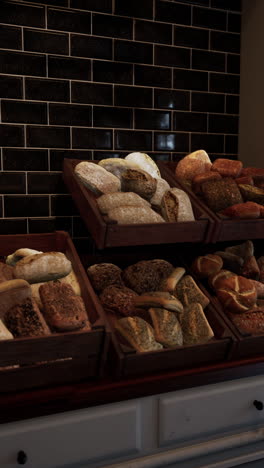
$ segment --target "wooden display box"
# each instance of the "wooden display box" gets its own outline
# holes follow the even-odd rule
[[[199,204],[192,200],[194,214],[196,221],[172,223],[162,223],[140,224],[120,225],[102,216],[98,208],[95,194],[93,193],[80,182],[74,172],[75,166],[82,161],[78,160],[64,159],[63,173],[65,182],[79,211],[82,218],[96,243],[97,247],[100,249],[111,247],[141,245],[154,244],[164,244],[182,242],[204,242],[210,240],[212,231],[214,224],[212,219],[202,208]],[[170,186],[181,188],[177,181],[172,178]],[[166,179],[167,171],[163,170],[163,166],[158,164],[160,168],[162,177]],[[97,161],[89,161],[95,163]]]
[[[66,232],[59,231],[54,233],[22,235],[0,235],[0,257],[4,257],[12,253],[19,248],[25,247],[43,251],[62,251],[72,263],[73,269],[78,279],[82,295],[92,327],[92,331],[79,331],[63,333],[54,333],[50,336],[40,337],[17,338],[10,340],[0,341],[0,392],[20,391],[25,389],[72,382],[101,376],[109,342],[109,334],[105,328],[105,322],[94,306],[94,292],[90,285],[83,267],[70,237]],[[7,366],[17,366],[8,369]]]
[[[103,308],[97,295],[97,307],[101,313],[104,313],[112,332],[108,364],[111,372],[116,378],[131,377],[138,375],[188,368],[193,368],[203,364],[215,363],[227,360],[232,357],[236,339],[235,337],[213,305],[210,304],[205,310],[205,314],[214,332],[215,337],[205,344],[201,344],[190,346],[183,346],[157,351],[143,353],[139,353],[120,342],[114,329],[115,320],[111,312]],[[82,257],[85,268],[93,264],[104,262],[113,263],[117,265],[122,269],[129,265],[141,260],[147,260],[157,258],[162,258],[170,262],[175,266],[180,266],[180,262],[169,254],[165,255],[160,253],[152,254],[145,252],[145,254],[132,255],[110,254],[103,254],[99,256],[86,255]]]
[[[214,226],[211,232],[211,237],[208,242],[221,242],[225,241],[249,239],[259,239],[264,237],[264,219],[223,219],[218,214],[213,212],[205,203],[204,201],[193,192],[189,186],[187,186],[175,176],[175,170],[177,166],[177,162],[163,162],[159,164],[162,166],[168,182],[171,176],[177,181],[177,182],[189,195],[192,200],[213,220]]]

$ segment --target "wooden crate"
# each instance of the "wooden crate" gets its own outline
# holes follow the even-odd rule
[[[208,242],[219,242],[235,240],[254,239],[260,239],[264,237],[264,219],[223,219],[218,214],[213,212],[205,203],[204,201],[193,192],[189,186],[187,186],[175,176],[175,170],[177,166],[177,162],[162,162],[161,165],[168,179],[171,175],[179,185],[188,193],[190,197],[210,218],[215,226],[211,230],[211,237],[208,236]]]
[[[120,225],[102,216],[98,208],[95,195],[79,181],[74,172],[75,166],[82,161],[78,160],[64,159],[63,173],[65,182],[80,213],[83,220],[95,241],[98,248],[101,249],[111,247],[156,244],[163,244],[181,242],[204,242],[211,238],[211,234],[214,224],[209,215],[192,199],[192,203],[194,214],[196,221],[172,223],[160,223],[142,224]],[[170,185],[174,187],[182,187],[171,177],[169,172]],[[166,178],[168,174],[161,164],[160,168],[162,177]]]
[[[104,314],[108,322],[112,333],[108,364],[113,375],[117,378],[127,377],[164,371],[196,367],[200,365],[225,361],[231,358],[236,341],[235,337],[213,305],[209,305],[205,310],[206,316],[214,332],[215,337],[207,343],[198,345],[177,347],[158,351],[143,353],[139,353],[127,346],[122,345],[119,340],[114,329],[115,320],[112,313],[103,308],[97,296],[97,308]],[[86,255],[82,257],[85,268],[95,263],[108,262],[113,263],[123,268],[136,262],[142,260],[157,258],[162,258],[169,261],[176,266],[180,266],[179,260],[168,251],[166,256],[164,248],[161,256],[161,251],[154,253],[149,253],[146,249],[145,254],[133,255],[129,254],[125,255],[121,255],[109,253],[104,253],[99,256]]]
[[[39,337],[17,338],[0,342],[0,392],[20,391],[28,388],[39,387],[77,381],[84,379],[99,377],[102,373],[109,341],[109,334],[106,330],[104,321],[94,306],[94,292],[90,285],[83,267],[70,237],[66,232],[59,231],[54,233],[22,235],[6,235],[0,236],[0,256],[4,257],[12,253],[19,248],[26,247],[43,251],[62,251],[72,263],[74,271],[78,279],[82,295],[92,326],[92,331],[79,331],[63,333],[54,333],[50,336]],[[7,370],[6,366],[16,366]]]

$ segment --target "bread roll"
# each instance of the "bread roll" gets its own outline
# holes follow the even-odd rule
[[[234,177],[234,178],[238,177],[241,173],[243,166],[242,162],[237,160],[233,160],[221,158],[219,158],[214,161],[212,165],[211,170],[220,173],[222,176],[227,177]]]
[[[243,265],[241,272],[241,275],[251,279],[255,280],[259,279],[260,274],[260,270],[256,260],[255,256],[251,256],[247,258],[246,258]]]
[[[176,286],[176,292],[177,296],[185,308],[192,303],[200,303],[204,309],[210,302],[207,296],[203,293],[194,280],[190,275],[185,275]]]
[[[180,323],[182,328],[183,336],[183,345],[194,345],[199,343],[203,343],[208,341],[215,335],[205,315],[202,307],[200,303],[196,303],[192,303],[184,309],[184,313],[180,317]]]
[[[229,251],[216,251],[215,254],[216,255],[221,257],[223,261],[223,268],[227,270],[230,270],[234,273],[240,274],[244,262],[243,258]]]
[[[147,308],[147,309],[151,307],[158,308],[163,308],[169,310],[173,312],[182,312],[183,310],[183,306],[181,302],[175,297],[173,296],[172,295],[170,299],[168,299],[162,294],[158,294],[158,291],[155,295],[151,294],[152,295],[148,295],[148,293],[146,293],[140,296],[136,296],[134,299],[134,304],[136,308]]]
[[[224,178],[224,179],[212,181],[207,182],[202,185],[202,191],[203,197],[208,206],[215,212],[218,212],[227,208],[235,204],[244,203],[238,187],[234,179],[228,178]]]
[[[135,192],[141,197],[147,200],[150,200],[154,194],[156,190],[157,184],[157,180],[148,173],[144,171],[140,170],[133,169],[129,169],[122,174],[121,183],[122,191],[127,192]]]
[[[121,334],[136,351],[141,352],[148,352],[162,349],[163,348],[161,344],[155,341],[154,332],[153,327],[144,320],[139,317],[130,317],[122,318],[117,321],[115,325],[116,330]]]
[[[203,182],[204,183],[208,181],[219,180],[222,178],[220,174],[217,172],[208,171],[201,174],[196,175],[192,180],[192,189],[195,193],[199,194],[200,192],[201,194]]]
[[[225,248],[225,251],[236,255],[240,257],[244,260],[249,257],[253,256],[254,254],[254,245],[252,241],[250,240],[248,240],[244,242],[243,243]]]
[[[87,268],[87,273],[90,280],[95,290],[101,292],[107,287],[112,285],[116,285],[120,286],[124,285],[121,276],[123,271],[119,267],[111,263],[101,263],[95,264]]]
[[[150,156],[145,153],[137,152],[133,152],[135,153],[131,153],[125,157],[125,160],[131,164],[138,166],[140,169],[150,174],[152,177],[156,178],[160,177],[160,172],[158,167],[154,161]]]
[[[217,289],[221,287],[221,284],[223,280],[236,275],[233,272],[223,269],[217,273],[209,277],[208,280],[209,285],[214,289]]]
[[[200,278],[206,278],[210,276],[210,275],[214,275],[223,268],[223,261],[221,257],[217,255],[211,254],[207,254],[209,255],[201,256],[197,257],[194,261],[192,265],[192,269],[196,275]]]
[[[13,267],[4,263],[0,262],[0,283],[6,281],[14,279]]]
[[[98,162],[98,165],[102,167],[106,170],[114,175],[120,179],[122,175],[127,169],[135,167],[136,168],[140,169],[140,167],[135,165],[124,159],[120,158],[108,158],[102,160]]]
[[[115,192],[120,190],[121,186],[120,180],[114,175],[102,167],[97,164],[84,161],[78,164],[77,164],[74,171],[76,175],[85,186],[97,195],[100,195],[106,193],[110,193]]]
[[[257,304],[259,301],[259,299],[264,299],[264,284],[262,282],[251,279],[251,282],[255,288],[257,293]]]
[[[159,207],[161,204],[162,199],[164,194],[170,189],[170,186],[167,181],[161,178],[158,178],[157,181],[156,191],[150,200],[150,203],[156,207]]]
[[[178,283],[181,279],[185,273],[186,271],[185,269],[181,267],[177,267],[172,271],[168,277],[161,281],[160,290],[163,291],[169,292],[170,294],[174,294],[174,292]]]
[[[254,286],[250,280],[241,276],[236,275],[221,281],[221,287],[216,289],[216,293],[219,300],[223,306],[232,312],[237,313],[244,312],[251,308],[256,304],[257,294],[256,290]]]
[[[261,205],[264,205],[264,189],[263,189],[253,186],[245,184],[239,184],[239,188],[245,201],[250,201],[255,202]]]
[[[6,327],[1,319],[0,320],[0,341],[12,339],[14,338],[12,334]]]
[[[208,155],[204,150],[198,150],[186,156],[180,160],[176,168],[175,173],[177,178],[183,179],[191,183],[195,176],[201,174],[210,170],[212,164]]]
[[[164,223],[165,221],[161,216],[150,208],[146,207],[132,206],[120,206],[120,207],[113,209],[108,212],[108,217],[113,220],[117,221],[118,224],[135,224],[156,223]]]
[[[230,218],[243,219],[256,219],[260,217],[260,207],[261,206],[256,203],[252,202],[248,202],[244,203],[241,203],[228,207],[223,210],[222,209],[219,213]]]
[[[160,343],[166,347],[170,347],[181,346],[183,343],[183,339],[181,327],[175,313],[169,311],[162,308],[150,308],[149,312],[152,322],[154,330],[154,334],[156,341]]]
[[[21,303],[15,305],[5,313],[4,321],[6,325],[15,337],[33,337],[37,336],[50,335],[50,331],[36,303],[33,298],[29,298]]]
[[[35,250],[27,248],[20,248],[6,258],[6,263],[13,266],[19,261],[23,259],[24,257],[36,254],[42,253],[42,251]]]
[[[135,291],[139,294],[143,293],[157,290],[157,289],[164,278],[170,275],[173,270],[173,266],[168,262],[164,260],[160,259],[155,259],[153,260],[143,260],[131,265],[124,269],[122,276],[124,282],[127,286]]]
[[[195,220],[191,203],[188,195],[183,190],[176,188],[172,188],[165,193],[162,199],[161,206],[161,211],[162,215],[166,221],[171,222],[178,222],[193,221]]]
[[[228,315],[234,324],[239,330],[243,334],[261,335],[264,334],[264,308],[254,308],[240,314],[228,313]]]
[[[264,176],[264,170],[263,168],[247,167],[245,168],[243,168],[241,172],[241,176],[257,176],[259,175]]]
[[[133,192],[116,192],[108,194],[101,195],[98,199],[97,197],[97,202],[99,209],[102,214],[107,214],[111,210],[124,205],[127,206],[137,206],[150,207],[150,203],[135,193]]]
[[[16,278],[20,278],[25,280],[31,283],[36,283],[54,280],[58,279],[65,276],[69,274],[72,268],[71,263],[63,253],[59,252],[45,252],[47,253],[37,254],[26,257],[18,262],[14,268],[14,273]]]
[[[252,176],[242,176],[244,177],[239,177],[235,179],[235,182],[238,184],[243,184],[252,185],[252,186],[254,185],[254,181]]]
[[[3,319],[5,314],[9,309],[18,304],[23,302],[27,299],[32,297],[31,291],[29,283],[24,280],[20,279],[15,279],[0,283],[0,319]]]
[[[101,302],[104,307],[114,312],[125,316],[132,315],[134,311],[134,300],[137,296],[137,293],[130,289],[124,286],[110,285],[103,290],[99,296]]]

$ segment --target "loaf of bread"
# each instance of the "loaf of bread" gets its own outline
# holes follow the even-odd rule
[[[14,253],[7,256],[6,261],[7,264],[10,265],[14,266],[17,262],[21,260],[25,257],[32,255],[43,253],[42,251],[35,250],[27,248],[21,248],[17,250]]]
[[[257,304],[259,301],[259,299],[264,299],[264,284],[262,282],[255,280],[251,279],[251,283],[252,283],[256,290],[257,296]]]
[[[12,333],[14,337],[33,337],[45,335],[50,335],[50,330],[33,298],[29,298],[24,301],[15,305],[5,313],[4,320],[7,327]]]
[[[119,191],[121,187],[120,179],[102,167],[97,164],[88,162],[87,161],[83,161],[77,164],[74,171],[79,180],[90,190],[97,195]]]
[[[134,300],[137,296],[137,293],[129,288],[122,286],[114,285],[110,285],[103,290],[99,296],[101,302],[104,307],[109,310],[118,314],[126,316],[132,315],[134,312]]]
[[[150,200],[154,194],[156,190],[157,184],[157,180],[148,173],[144,171],[135,169],[129,169],[123,173],[121,179],[121,183],[122,191],[127,192],[134,192],[146,200]]]
[[[226,159],[222,158],[219,158],[214,161],[210,170],[218,172],[221,175],[225,177],[231,177],[235,178],[240,176],[243,166],[242,162],[237,160]]]
[[[235,276],[235,272],[234,274],[233,272],[223,269],[217,273],[213,275],[208,278],[208,282],[211,288],[216,290],[220,288],[223,280],[224,280],[231,277],[231,276]]]
[[[178,283],[184,275],[186,271],[185,269],[181,267],[176,267],[178,268],[173,269],[169,276],[168,276],[161,281],[159,289],[162,291],[168,292],[173,295],[176,289],[176,287]]]
[[[254,202],[244,202],[246,203],[241,203],[228,207],[223,210],[219,211],[220,214],[230,218],[245,219],[256,219],[260,217],[260,205]]]
[[[241,172],[241,176],[257,176],[259,175],[264,176],[264,170],[263,168],[247,167],[245,168],[243,168]]]
[[[183,337],[181,327],[175,313],[174,313],[162,308],[150,308],[149,313],[151,318],[154,331],[155,340],[161,344],[166,347],[170,347],[181,346],[183,343]]]
[[[0,283],[2,282],[11,280],[15,278],[14,275],[13,271],[13,267],[4,263],[0,262]]]
[[[222,178],[220,174],[217,172],[208,171],[203,173],[202,173],[195,176],[192,181],[192,189],[195,193],[200,194],[202,190],[202,187],[203,183],[210,181],[219,180]]]
[[[169,276],[173,270],[173,266],[168,262],[162,259],[155,259],[153,260],[143,260],[131,265],[124,269],[122,276],[125,285],[140,294],[151,291],[156,291],[163,279]]]
[[[133,224],[164,223],[165,221],[161,216],[149,207],[133,206],[120,206],[120,207],[113,209],[108,212],[108,216],[111,220],[115,220],[119,224]]]
[[[124,159],[120,158],[108,158],[99,161],[98,164],[100,166],[111,173],[115,176],[121,179],[122,174],[128,169],[134,167],[140,169],[140,168],[134,165],[128,161]]]
[[[69,274],[72,269],[71,263],[63,253],[59,252],[44,252],[46,253],[32,255],[28,256],[17,262],[14,268],[14,273],[16,278],[20,278],[25,280],[31,283],[36,283],[54,280],[58,279],[65,276]]]
[[[228,315],[234,324],[242,334],[260,335],[264,334],[264,307],[260,308],[256,308],[250,309],[246,312],[239,314],[229,312]]]
[[[245,201],[252,201],[257,203],[261,205],[264,205],[264,189],[263,189],[253,186],[245,184],[239,184],[239,188]]]
[[[237,184],[241,184],[252,185],[252,186],[254,185],[254,181],[252,176],[241,176],[243,177],[239,177],[235,179],[235,181]]]
[[[185,307],[186,307],[193,303],[200,303],[203,309],[208,305],[210,301],[207,296],[203,293],[194,280],[190,275],[185,275],[176,286],[176,292],[177,296],[183,305]]]
[[[260,270],[255,257],[253,254],[253,256],[247,257],[244,262],[241,272],[241,275],[251,279],[255,280],[259,279],[260,274]]]
[[[144,308],[149,309],[150,307],[159,308],[163,308],[169,310],[173,312],[183,312],[183,305],[176,297],[172,296],[168,299],[163,294],[159,294],[156,291],[155,295],[146,293],[142,295],[134,297],[133,301],[136,308]]]
[[[156,190],[153,196],[151,197],[150,202],[154,207],[159,207],[161,204],[162,199],[164,194],[170,189],[170,186],[167,181],[161,178],[158,178],[157,181]]]
[[[102,195],[96,200],[100,211],[103,214],[107,214],[111,210],[117,208],[121,206],[133,206],[150,207],[150,203],[135,193],[133,192],[116,192]]]
[[[0,341],[12,339],[14,338],[12,334],[6,327],[1,319],[0,320]]]
[[[200,256],[195,259],[192,265],[192,270],[196,275],[197,277],[202,278],[206,278],[210,276],[215,274],[222,269],[223,265],[223,261],[221,257],[217,255],[213,254],[208,254],[204,256]]]
[[[154,331],[150,324],[146,322],[146,321],[139,317],[135,316],[136,317],[125,317],[118,320],[115,325],[116,329],[135,350],[139,352],[148,352],[162,349],[163,348],[161,344],[156,342],[154,335]]]
[[[228,178],[224,178],[220,180],[208,181],[202,185],[202,191],[203,197],[208,206],[215,212],[221,211],[227,208],[232,205],[242,203],[243,201],[239,188],[234,179]]]
[[[100,263],[92,265],[87,268],[87,273],[92,285],[96,291],[101,292],[107,287],[112,285],[116,285],[120,286],[124,285],[121,277],[122,271],[118,266],[111,263]]]
[[[31,289],[29,283],[24,280],[20,279],[14,279],[0,283],[0,319],[4,318],[6,312],[14,306],[18,304],[22,303],[27,299],[32,297]]]
[[[258,258],[257,261],[260,271],[259,280],[260,282],[264,283],[264,256],[262,256]]]
[[[238,256],[244,260],[249,257],[253,256],[254,254],[254,245],[252,241],[251,240],[247,240],[247,241],[237,245],[226,247],[225,250],[227,252]]]
[[[186,192],[180,189],[176,188],[172,188],[165,193],[162,199],[161,206],[161,212],[164,219],[168,222],[178,222],[193,221],[195,220],[191,203],[189,197]]]
[[[186,156],[180,160],[176,168],[175,173],[176,177],[191,183],[195,176],[210,171],[212,164],[208,155],[204,150],[198,150]]]
[[[257,298],[257,294],[256,290],[254,286],[250,280],[241,276],[235,275],[221,281],[220,288],[216,288],[216,293],[219,300],[224,307],[232,312],[237,313],[242,313],[255,306]]]
[[[240,274],[241,272],[242,267],[244,263],[244,259],[241,257],[235,254],[228,251],[216,251],[215,254],[216,255],[221,257],[223,261],[223,268],[227,270],[230,270],[235,273]]]
[[[154,161],[150,156],[145,153],[137,152],[133,152],[135,153],[131,153],[125,157],[125,160],[131,164],[138,166],[138,168],[148,173],[153,177],[156,178],[160,177],[160,172],[158,167]]]
[[[184,309],[184,313],[180,317],[180,322],[182,330],[183,336],[183,345],[194,345],[200,343],[204,343],[210,340],[214,335],[214,333],[204,313],[203,308],[199,302],[192,303]]]

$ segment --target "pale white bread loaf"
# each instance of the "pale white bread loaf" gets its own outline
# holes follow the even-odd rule
[[[111,210],[124,205],[127,206],[137,206],[150,207],[150,203],[146,200],[141,197],[137,194],[133,192],[115,192],[113,193],[105,194],[97,198],[97,202],[99,209],[102,214],[107,214]]]
[[[162,199],[161,206],[161,211],[162,215],[166,221],[171,222],[176,222],[193,221],[195,220],[191,203],[189,197],[186,192],[180,189],[176,188],[172,188],[165,193]]]
[[[151,157],[145,153],[139,152],[133,152],[126,156],[124,159],[130,163],[136,164],[142,170],[150,174],[152,177],[157,178],[161,176],[160,173],[159,168]]]
[[[6,327],[1,319],[0,320],[0,341],[11,339],[13,339],[13,335],[11,333]]]
[[[26,257],[18,262],[17,263],[14,268],[14,273],[16,278],[24,279],[30,283],[36,283],[49,281],[58,279],[65,276],[69,274],[72,269],[71,263],[63,253],[59,252],[47,252],[45,253],[33,255]]]
[[[15,279],[7,281],[0,283],[0,318],[2,319],[7,311],[14,306],[23,302],[24,300],[32,297],[30,286],[28,282],[22,279]]]
[[[162,199],[163,195],[167,192],[166,191],[170,189],[170,186],[166,180],[161,178],[158,178],[157,181],[156,191],[150,200],[150,203],[155,206],[160,206]]]
[[[186,156],[180,160],[176,168],[175,172],[176,176],[189,182],[191,182],[194,177],[205,172],[210,171],[212,164],[208,155],[204,150],[198,150]]]
[[[68,274],[68,275],[57,280],[61,283],[67,284],[71,285],[76,295],[81,296],[81,291],[79,283],[77,278],[73,270]],[[43,282],[39,282],[41,283],[32,283],[31,286],[32,296],[33,298],[36,302],[38,306],[41,310],[43,309],[43,305],[40,297],[39,290],[40,286],[45,283]]]
[[[184,313],[180,315],[179,319],[182,328],[183,336],[183,345],[193,345],[198,343],[202,343],[206,342],[211,339],[215,335],[210,325],[207,320],[202,307],[200,303],[192,303],[184,309]]]
[[[118,224],[134,224],[157,223],[164,223],[165,221],[161,216],[149,207],[131,206],[121,206],[109,211],[108,215],[110,219],[117,221]]]
[[[153,327],[144,320],[139,317],[136,316],[132,317],[128,317],[122,318],[117,321],[115,325],[116,330],[123,336],[136,351],[141,352],[146,352],[158,350],[162,349],[162,344],[155,342],[154,332]]]
[[[20,248],[6,258],[6,263],[13,266],[19,261],[25,257],[28,256],[42,253],[42,251],[26,248]]]
[[[109,159],[104,159],[98,162],[98,165],[102,167],[120,179],[123,173],[128,169],[133,168],[140,169],[139,165],[133,164],[133,163],[121,158],[107,158]]]
[[[98,195],[115,192],[120,190],[121,186],[120,180],[113,174],[97,164],[88,162],[83,160],[81,163],[77,164],[74,171],[76,175],[84,185],[88,188],[93,192]]]

